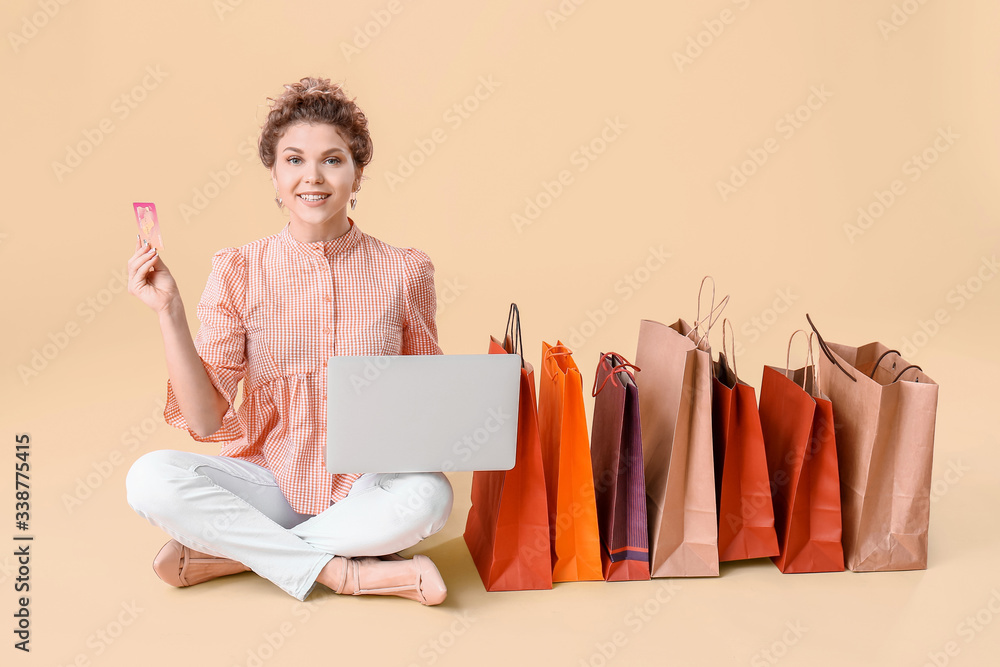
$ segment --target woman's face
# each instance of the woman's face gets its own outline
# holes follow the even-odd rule
[[[297,123],[288,127],[276,146],[276,158],[271,173],[278,195],[296,223],[326,227],[328,222],[337,228],[347,224],[346,207],[355,184],[361,176],[355,166],[349,147],[335,126],[326,123],[320,124]],[[326,196],[316,202],[302,197],[307,194]]]

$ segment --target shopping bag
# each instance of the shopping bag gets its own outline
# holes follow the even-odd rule
[[[736,373],[734,356],[725,357],[725,345],[728,320],[723,319],[723,349],[713,367],[712,413],[715,460],[716,496],[719,515],[719,560],[727,561],[779,556],[764,440],[754,387],[741,382]]]
[[[795,370],[764,366],[759,409],[769,471],[776,528],[780,552],[773,560],[783,573],[844,571],[838,464],[831,402],[820,390],[821,384],[816,375],[820,368],[812,361],[810,333],[810,353],[805,367]]]
[[[476,471],[473,475],[471,495],[472,502],[463,536],[485,587],[489,591],[552,589],[552,577],[545,484],[537,422],[537,412],[533,368],[522,356],[519,315],[516,305],[512,304],[503,344],[492,336],[488,352],[494,354],[520,354],[522,358],[518,413],[518,428],[515,464],[510,471]]]
[[[711,354],[707,335],[725,300],[716,309],[713,296],[706,332],[702,333],[699,318],[692,327],[682,319],[669,326],[650,320],[641,320],[635,363],[642,369],[634,374],[638,390],[648,519],[650,526],[650,568],[652,577],[717,576],[719,572],[718,531],[715,495],[711,391],[712,385]]]
[[[855,347],[825,341],[816,333],[823,354],[820,358],[822,388],[832,401],[839,458],[844,550],[848,568],[855,571],[884,571],[926,569],[927,565],[931,478],[938,386],[920,367],[908,363],[899,353],[878,342]]]
[[[538,417],[551,537],[552,582],[603,580],[600,552],[600,541],[588,431],[583,402],[582,377],[569,349],[559,341],[554,347],[543,341],[538,410]]]
[[[640,418],[637,389],[632,373],[626,367],[638,368],[616,353],[603,353],[598,363],[592,395],[595,399],[592,428],[591,451],[600,535],[602,573],[606,581],[649,580],[648,528],[643,467]]]

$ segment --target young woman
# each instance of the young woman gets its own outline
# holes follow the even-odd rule
[[[132,465],[126,480],[128,502],[135,511],[173,537],[153,560],[156,575],[173,586],[186,586],[250,569],[303,601],[318,582],[339,593],[396,595],[431,605],[443,602],[447,590],[435,565],[423,554],[406,560],[396,554],[442,529],[451,511],[454,492],[443,473],[330,475],[322,462],[326,438],[326,360],[333,355],[392,354],[442,354],[437,341],[433,263],[420,249],[394,247],[362,232],[348,215],[373,151],[364,113],[329,79],[304,78],[273,100],[259,140],[259,155],[272,176],[277,205],[288,209],[289,221],[280,232],[242,246],[218,250],[197,311],[201,327],[192,341],[177,285],[157,250],[139,243],[128,262],[129,291],[158,313],[169,375],[164,420],[189,432],[195,441],[222,444],[219,456],[170,450],[148,452]],[[233,409],[240,379],[245,397],[237,412]]]

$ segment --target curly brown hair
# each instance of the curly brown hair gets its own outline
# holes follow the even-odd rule
[[[357,169],[363,170],[372,160],[373,146],[368,130],[368,122],[366,116],[356,104],[353,98],[348,98],[341,84],[331,84],[330,79],[307,77],[294,84],[285,84],[285,91],[277,98],[267,98],[271,109],[262,127],[258,145],[260,157],[264,166],[270,169],[274,166],[276,158],[275,152],[278,141],[290,125],[300,122],[315,124],[326,123],[334,125],[346,141]]]

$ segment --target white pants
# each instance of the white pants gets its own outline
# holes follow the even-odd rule
[[[335,556],[380,556],[411,547],[444,527],[453,506],[453,490],[444,473],[366,473],[355,482],[347,496],[316,516],[298,514],[291,508],[268,469],[240,459],[172,450],[158,450],[142,455],[131,467],[126,478],[127,502],[137,513],[181,543],[196,550],[239,561],[301,601],[309,595],[322,568]]]

